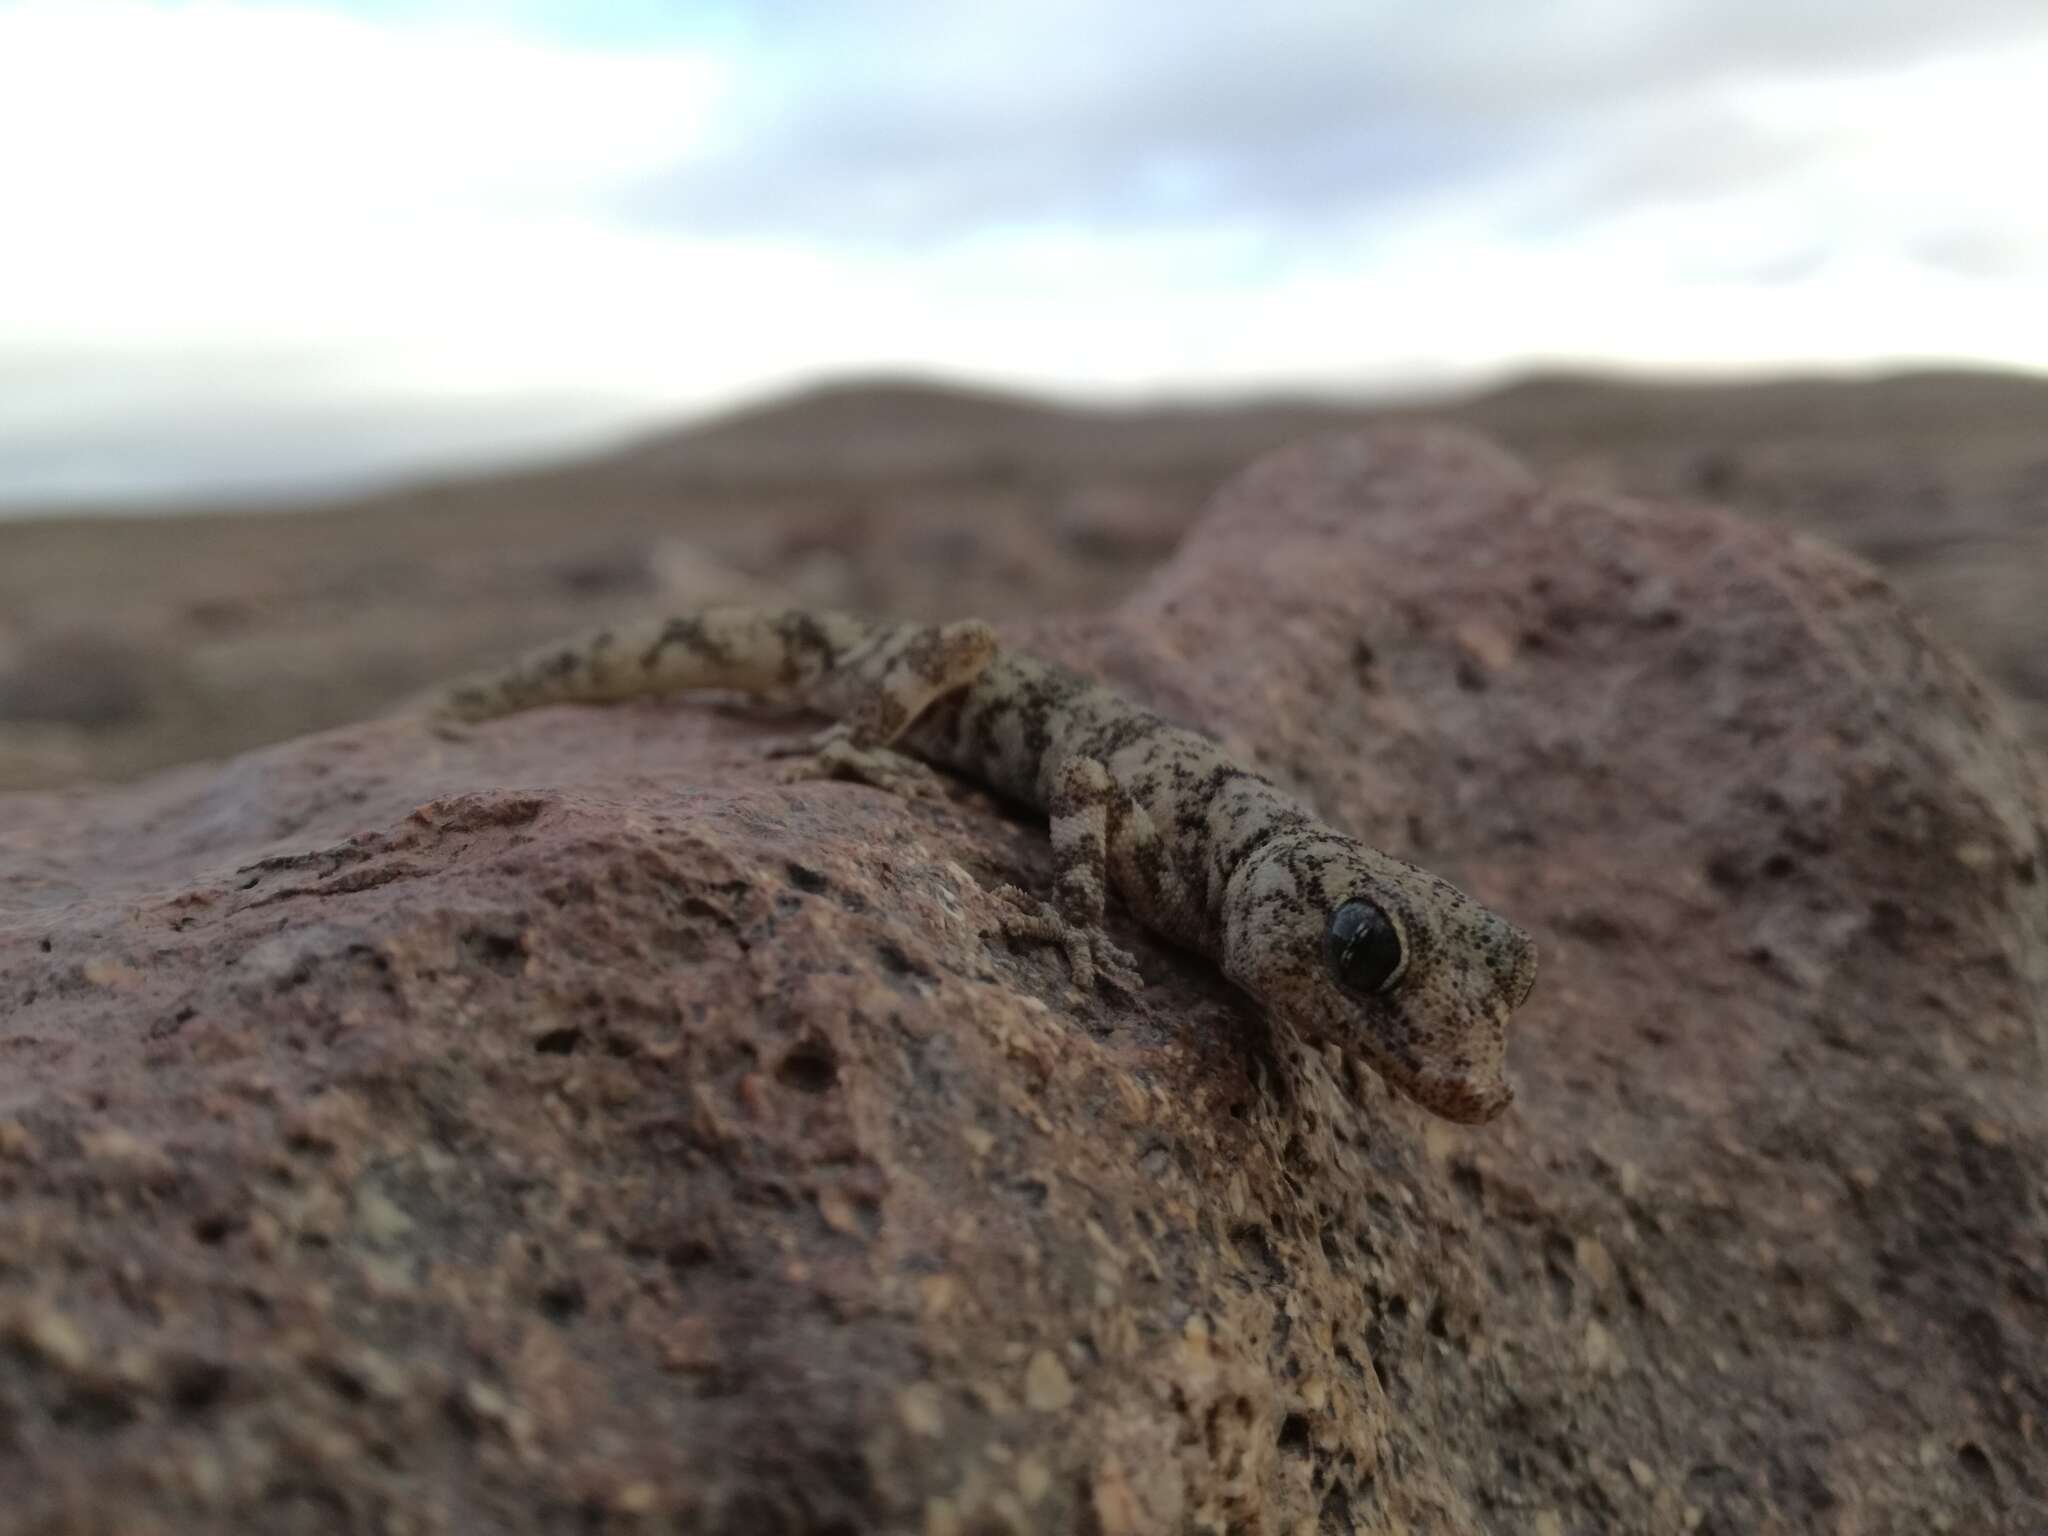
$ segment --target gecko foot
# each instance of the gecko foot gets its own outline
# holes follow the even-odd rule
[[[776,778],[786,784],[817,780],[851,780],[911,799],[942,799],[942,782],[938,774],[927,766],[889,748],[864,748],[856,745],[842,727],[834,726],[807,740],[770,748],[765,755],[781,761]]]
[[[1143,989],[1143,980],[1133,956],[1112,942],[1104,932],[1068,922],[1050,903],[1037,899],[1014,885],[1003,885],[993,892],[1007,906],[998,919],[998,932],[1013,940],[1057,945],[1064,951],[1074,983],[1084,991],[1091,990],[1098,978],[1115,990],[1133,994]]]

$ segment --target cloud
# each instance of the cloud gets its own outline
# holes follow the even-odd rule
[[[2048,202],[2026,196],[2048,128],[2048,15],[2036,1],[1478,0],[1456,6],[1279,0],[1254,8],[1191,0],[985,0],[971,16],[927,0],[611,7],[471,1],[0,0],[0,354],[0,501],[272,481],[298,462],[315,478],[560,441],[545,413],[585,434],[837,371],[925,369],[1079,393],[1357,386],[1481,376],[1531,359],[1695,368],[1942,358],[2048,365]],[[640,47],[627,17],[669,17]]]
[[[1359,226],[1410,206],[1576,165],[1591,188],[1619,198],[1653,174],[1698,183],[1751,174],[1803,148],[1731,120],[1729,101],[1751,83],[1841,76],[2043,33],[2048,22],[2034,0],[1967,0],[1937,9],[1882,0],[1825,0],[1793,6],[1748,0],[1501,0],[1450,7],[1279,0],[1255,7],[1144,0],[1108,7],[1057,0],[981,4],[969,29],[935,5],[771,3],[759,13],[749,76],[703,142],[633,191],[625,212],[668,227],[924,245],[997,226],[1077,224],[1108,230],[1257,222],[1306,232]],[[1646,130],[1659,144],[1651,159],[1634,140]],[[1731,126],[1745,152],[1728,154]]]

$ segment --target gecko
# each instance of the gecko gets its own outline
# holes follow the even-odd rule
[[[1103,925],[1110,893],[1153,934],[1214,961],[1232,982],[1305,1037],[1354,1049],[1394,1088],[1439,1117],[1475,1124],[1499,1116],[1515,1096],[1505,1065],[1507,1022],[1534,987],[1537,949],[1524,932],[1439,877],[1324,823],[1307,803],[1233,760],[1213,737],[1171,722],[1069,668],[1000,646],[986,622],[886,623],[839,613],[732,606],[600,633],[535,652],[505,669],[451,687],[434,710],[442,722],[470,724],[557,702],[597,703],[704,688],[792,702],[833,722],[797,747],[779,747],[782,780],[837,777],[916,797],[936,794],[943,768],[1046,815],[1055,866],[1050,900],[1008,885],[996,889],[1001,936],[1060,949],[1076,985],[1135,991],[1143,984],[1132,956],[1111,941]]]

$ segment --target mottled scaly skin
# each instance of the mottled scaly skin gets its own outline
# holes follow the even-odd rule
[[[1000,651],[990,628],[974,621],[938,626],[876,624],[841,614],[720,608],[640,629],[611,631],[536,653],[504,673],[456,687],[441,708],[446,717],[473,722],[547,703],[604,701],[691,688],[733,689],[795,700],[838,721],[794,758],[786,777],[844,776],[905,793],[929,793],[934,780],[903,752],[970,777],[1049,814],[1057,877],[1050,902],[1005,886],[1003,931],[1015,938],[1060,946],[1079,984],[1140,985],[1131,958],[1106,938],[1102,914],[1110,890],[1152,931],[1215,959],[1231,979],[1306,1034],[1361,1050],[1390,1083],[1433,1112],[1463,1122],[1491,1120],[1514,1096],[1505,1069],[1506,1021],[1534,984],[1535,948],[1520,930],[1433,875],[1324,825],[1305,804],[1230,760],[1212,739],[1174,725],[1062,666]],[[1399,941],[1391,978],[1367,990],[1332,960],[1331,917],[1345,903],[1371,903]]]

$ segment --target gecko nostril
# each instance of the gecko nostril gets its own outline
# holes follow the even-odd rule
[[[1536,945],[1521,929],[1492,913],[1483,912],[1474,939],[1486,971],[1494,983],[1497,995],[1510,1010],[1520,1007],[1533,990],[1538,969]]]
[[[1509,1013],[1520,1008],[1528,999],[1534,988],[1538,973],[1533,947],[1524,947],[1506,963],[1495,965],[1492,970],[1496,985],[1496,997]]]

